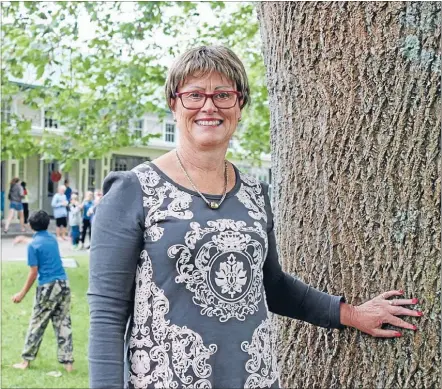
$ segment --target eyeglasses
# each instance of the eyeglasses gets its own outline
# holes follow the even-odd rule
[[[235,91],[219,91],[215,93],[205,93],[198,91],[191,91],[187,92],[175,93],[176,97],[180,98],[181,101],[184,108],[191,110],[197,110],[202,108],[205,104],[208,98],[210,98],[215,106],[220,109],[226,109],[234,107],[239,97],[241,97],[241,92]]]

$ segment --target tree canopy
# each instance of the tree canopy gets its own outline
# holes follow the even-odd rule
[[[152,135],[137,139],[130,131],[130,122],[148,112],[164,115],[168,112],[163,90],[168,65],[174,57],[188,48],[205,44],[221,44],[232,48],[244,62],[250,79],[252,104],[245,110],[238,138],[243,149],[242,156],[257,160],[261,154],[269,152],[269,116],[260,37],[254,6],[250,3],[144,2],[11,2],[2,4],[2,96],[4,104],[11,102],[14,95],[20,94],[23,103],[34,109],[44,107],[48,115],[66,130],[62,136],[46,129],[40,139],[31,134],[32,121],[14,113],[9,123],[2,117],[2,159],[27,157],[38,153],[45,159],[57,159],[68,169],[73,160],[81,158],[98,158],[109,151],[134,144],[147,144]],[[35,81],[28,85],[17,81],[25,80],[30,73]]]

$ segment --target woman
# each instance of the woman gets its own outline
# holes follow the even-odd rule
[[[29,202],[28,191],[26,187],[26,182],[21,182],[21,185],[23,189],[23,196],[22,200],[24,219],[24,223],[27,227],[28,224],[29,210]]]
[[[395,315],[419,316],[418,312],[399,306],[412,304],[413,300],[387,298],[403,295],[403,291],[389,291],[360,306],[354,307],[344,303],[343,298],[317,291],[282,271],[278,260],[272,213],[266,185],[241,172],[225,158],[229,142],[241,118],[242,110],[249,100],[249,86],[243,65],[234,53],[223,47],[201,47],[184,53],[170,69],[166,84],[166,98],[180,130],[177,149],[127,172],[111,173],[104,182],[104,196],[96,211],[91,252],[89,298],[91,321],[89,353],[91,387],[122,388],[124,383],[133,388],[160,387],[214,387],[227,388],[279,386],[274,331],[268,311],[329,328],[355,327],[374,336],[392,337],[401,335],[397,331],[380,329],[382,322],[409,329],[416,329]]]
[[[22,202],[24,195],[23,187],[20,184],[20,180],[17,176],[11,180],[10,187],[8,195],[8,198],[10,202],[10,208],[8,216],[6,222],[5,221],[4,233],[8,232],[10,224],[15,215],[17,211],[19,218],[22,232],[25,232],[24,219],[23,206]]]

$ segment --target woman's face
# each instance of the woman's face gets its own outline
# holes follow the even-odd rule
[[[224,109],[217,108],[213,103],[212,99],[208,98],[203,107],[197,110],[191,110],[184,108],[180,99],[176,98],[171,100],[171,107],[177,122],[177,126],[180,131],[180,136],[184,137],[191,143],[204,147],[208,147],[222,145],[227,145],[231,137],[235,131],[240,117],[240,98],[232,108]],[[222,74],[217,72],[213,72],[210,74],[199,77],[192,76],[187,78],[184,83],[180,85],[177,92],[193,92],[214,93],[220,91],[237,91],[234,82]]]

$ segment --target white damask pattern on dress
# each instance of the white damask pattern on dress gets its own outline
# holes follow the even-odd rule
[[[185,192],[180,190],[175,186],[169,182],[165,182],[160,186],[161,178],[158,173],[153,170],[149,165],[143,164],[142,170],[136,168],[135,172],[140,182],[141,188],[144,193],[143,198],[143,207],[148,209],[145,221],[146,230],[144,236],[145,240],[157,241],[163,237],[164,229],[158,225],[158,222],[164,220],[168,217],[173,217],[179,219],[189,219],[193,218],[193,213],[188,209],[192,201],[191,195]],[[159,210],[167,198],[172,199],[165,210]]]
[[[215,221],[207,221],[207,228],[202,228],[198,222],[190,222],[191,231],[186,232],[185,239],[185,244],[178,244],[169,248],[168,257],[176,259],[176,267],[178,274],[174,280],[178,283],[185,283],[187,289],[194,294],[193,302],[202,308],[201,314],[211,317],[218,317],[221,322],[234,318],[243,322],[247,316],[258,311],[258,303],[262,300],[263,280],[263,274],[262,270],[265,252],[267,252],[267,235],[260,222],[254,222],[254,226],[249,226],[243,221],[236,221],[229,219],[219,219]],[[190,251],[195,249],[197,242],[205,238],[207,240],[199,249],[197,253]],[[262,238],[264,245],[254,238],[254,234]],[[191,256],[195,257],[193,262]]]
[[[247,281],[247,271],[243,269],[243,262],[237,262],[234,254],[230,254],[226,262],[221,262],[220,264],[219,271],[215,272],[216,276],[215,281],[216,285],[222,287],[221,293],[228,294],[233,298],[237,293],[241,293],[243,287]]]
[[[267,223],[267,214],[265,208],[265,201],[263,192],[263,188],[261,184],[258,180],[253,177],[243,173],[241,173],[240,176],[244,184],[241,184],[240,188],[236,195],[238,199],[249,211],[248,213],[253,219],[258,220],[262,219]]]
[[[256,328],[253,334],[251,343],[246,341],[241,343],[241,349],[249,354],[251,358],[246,362],[245,369],[250,374],[245,383],[245,388],[263,388],[270,387],[277,380],[279,380],[279,376],[276,353],[276,329],[271,318],[267,318]]]
[[[209,379],[213,369],[207,360],[217,351],[217,347],[214,343],[206,347],[200,335],[185,326],[181,327],[170,323],[165,317],[169,310],[169,302],[164,293],[152,280],[153,273],[151,261],[146,251],[144,249],[141,254],[142,264],[138,267],[136,275],[136,287],[134,309],[134,322],[129,343],[130,353],[129,357],[130,361],[129,381],[136,389],[145,388],[152,384],[158,388],[212,388]]]

